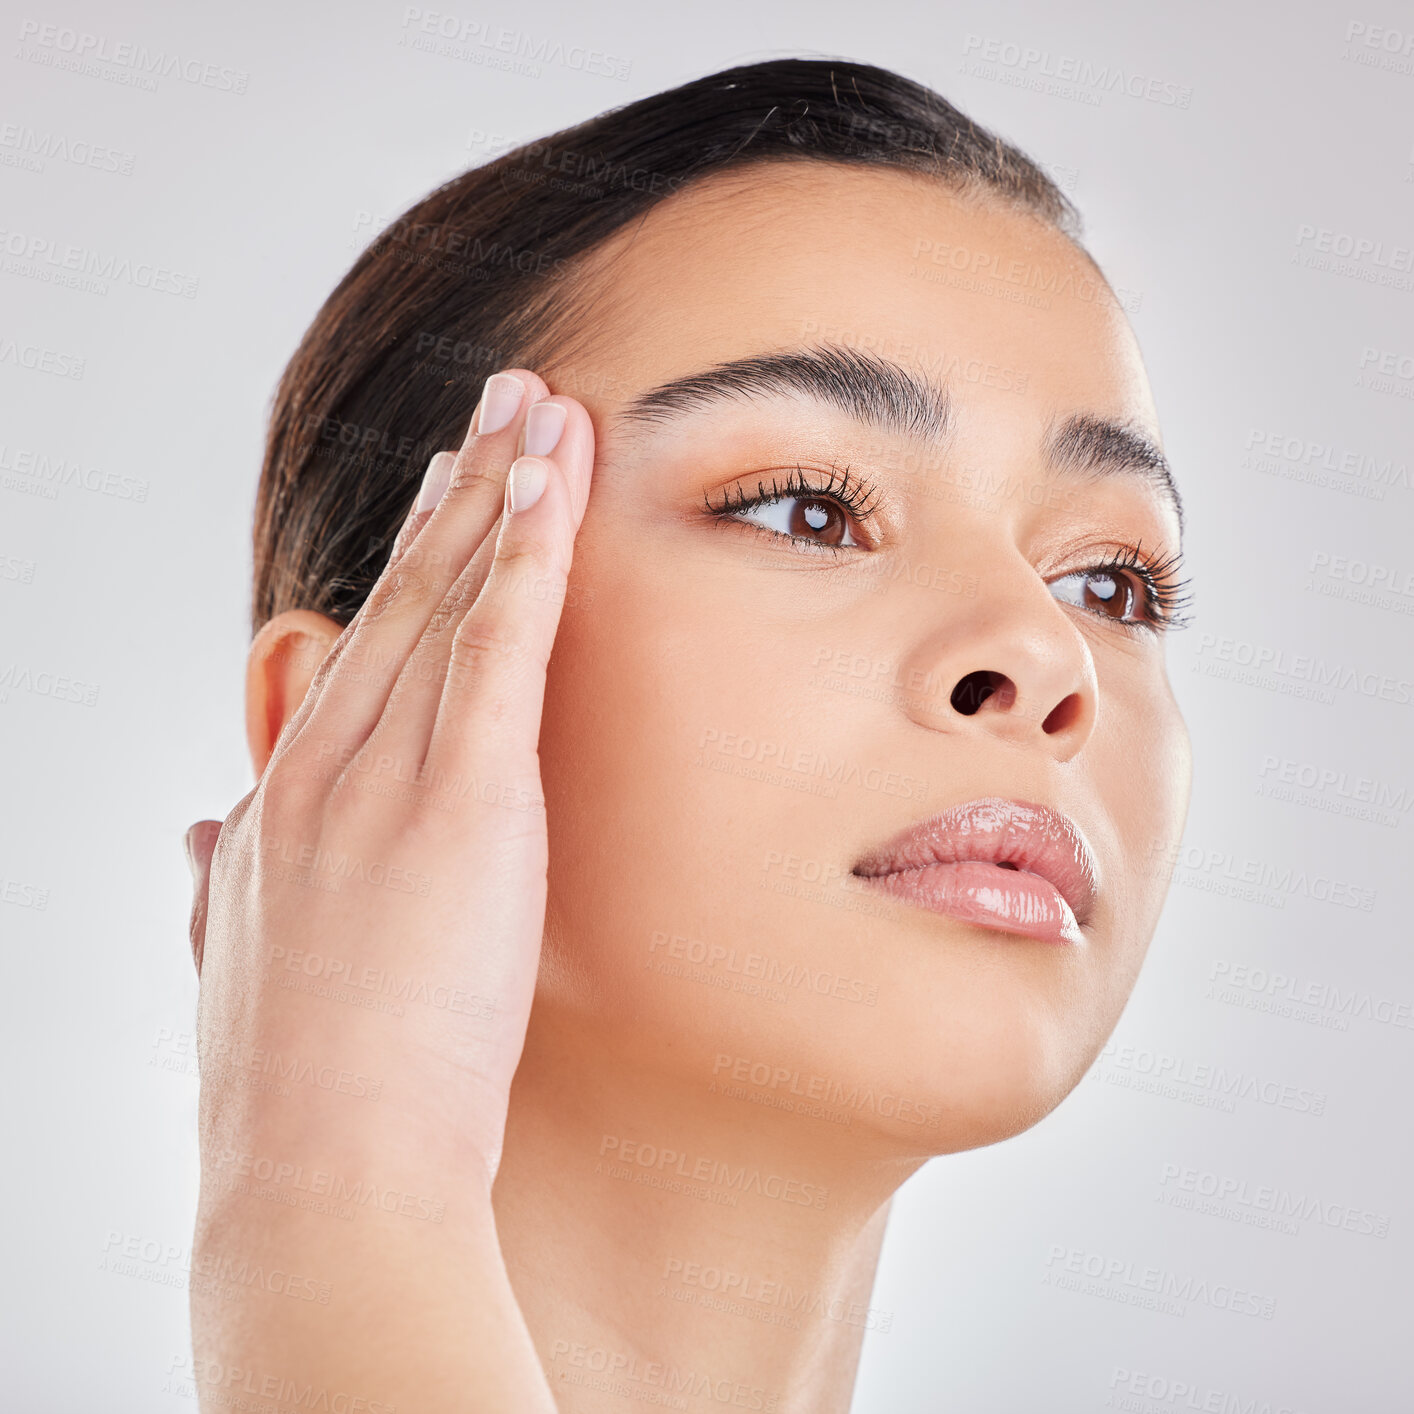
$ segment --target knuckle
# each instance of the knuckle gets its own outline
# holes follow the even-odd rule
[[[508,548],[496,565],[494,589],[498,600],[519,605],[518,613],[533,612],[537,606],[559,609],[563,607],[567,593],[568,569],[561,563],[554,547],[541,542],[528,542]]]
[[[465,616],[475,602],[478,595],[479,585],[460,579],[445,595],[429,619],[426,632],[430,635],[440,635]]]
[[[454,635],[451,656],[452,666],[460,676],[474,678],[482,672],[517,668],[528,660],[527,644],[506,622],[471,615],[464,619]]]
[[[564,574],[557,562],[556,548],[551,544],[538,538],[517,538],[501,546],[495,571],[503,589],[522,591],[533,588],[537,585],[553,585],[556,579],[562,579]]]
[[[459,457],[453,468],[446,495],[461,497],[493,497],[499,500],[504,494],[504,468],[499,465],[505,458],[494,458],[475,448]]]
[[[409,607],[415,608],[426,601],[434,591],[434,583],[416,562],[408,562],[406,558],[396,566],[391,568],[380,581],[364,605],[360,617],[367,623],[375,622],[394,610]]]

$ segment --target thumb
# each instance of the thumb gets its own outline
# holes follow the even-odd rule
[[[185,850],[193,881],[193,898],[189,926],[190,940],[194,962],[199,976],[202,967],[208,898],[210,866],[221,827],[221,821],[204,820],[196,823],[187,830],[184,837]]]

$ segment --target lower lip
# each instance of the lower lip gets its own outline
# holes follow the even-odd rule
[[[871,882],[900,898],[940,914],[991,929],[1053,943],[1078,944],[1084,940],[1073,911],[1055,886],[1041,876],[1020,870],[1009,870],[982,861],[935,864],[874,877]]]

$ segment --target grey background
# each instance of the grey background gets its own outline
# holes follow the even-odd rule
[[[1409,916],[1414,491],[1408,489],[1414,382],[1414,13],[1393,4],[1014,4],[717,3],[678,14],[659,4],[491,6],[452,0],[439,13],[628,61],[623,81],[552,62],[521,73],[410,48],[401,4],[104,5],[6,6],[0,62],[0,623],[0,721],[7,767],[0,845],[6,1049],[5,1408],[190,1412],[175,1365],[188,1349],[184,1280],[197,1178],[184,826],[223,813],[249,786],[241,707],[252,504],[269,393],[315,309],[380,222],[501,143],[522,141],[730,63],[796,53],[876,61],[927,82],[1047,164],[1084,210],[1091,249],[1131,303],[1188,511],[1199,620],[1171,646],[1171,673],[1194,735],[1198,770],[1184,856],[1148,965],[1108,1054],[1052,1119],[1012,1143],[929,1165],[899,1196],[874,1299],[892,1327],[867,1338],[856,1411],[972,1411],[1387,1410],[1407,1399],[1414,972]],[[152,90],[51,64],[66,51],[21,38],[30,19],[217,66],[212,84],[166,76]],[[115,279],[103,293],[35,279],[22,255],[32,237],[170,269],[198,281],[191,299]],[[1257,1225],[1266,1188],[1318,1209],[1290,1232]],[[1221,1214],[1176,1205],[1186,1168],[1194,1186],[1246,1185]],[[1149,1267],[1189,1294],[1168,1312],[1132,1304]],[[1370,912],[1306,895],[1302,877],[1356,890],[1374,891]],[[52,155],[61,140],[113,149],[115,172]],[[1271,1320],[1221,1309],[1232,1286],[1275,1301]],[[81,466],[87,482],[25,474],[37,455]],[[1380,244],[1331,269],[1309,261],[1348,241]],[[1116,71],[1188,106],[1104,88]],[[1303,1011],[1272,994],[1274,973],[1313,998]],[[1382,598],[1353,580],[1375,565],[1395,584]],[[83,360],[78,379],[23,365],[24,350],[62,368]],[[1211,985],[1219,967],[1256,969],[1234,990]],[[1046,84],[1063,59],[1082,76],[1060,92]],[[1380,819],[1340,811],[1382,791]],[[1234,891],[1243,872],[1267,881],[1256,899]],[[1266,795],[1285,772],[1317,786]],[[1247,681],[1239,661],[1259,657],[1269,671]]]

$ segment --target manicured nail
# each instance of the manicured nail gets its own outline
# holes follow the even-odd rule
[[[567,413],[564,405],[550,402],[540,402],[533,405],[527,413],[525,432],[525,455],[542,456],[552,452],[559,440],[566,423]]]
[[[453,453],[442,451],[434,455],[426,471],[414,508],[414,514],[430,510],[436,506],[448,488],[456,458]]]
[[[523,456],[515,461],[511,466],[507,484],[507,507],[513,513],[527,509],[539,500],[546,486],[548,468],[545,462],[533,456]]]
[[[519,407],[524,393],[524,384],[513,375],[498,373],[488,378],[484,386],[477,428],[478,435],[493,433],[502,429],[511,421]]]

